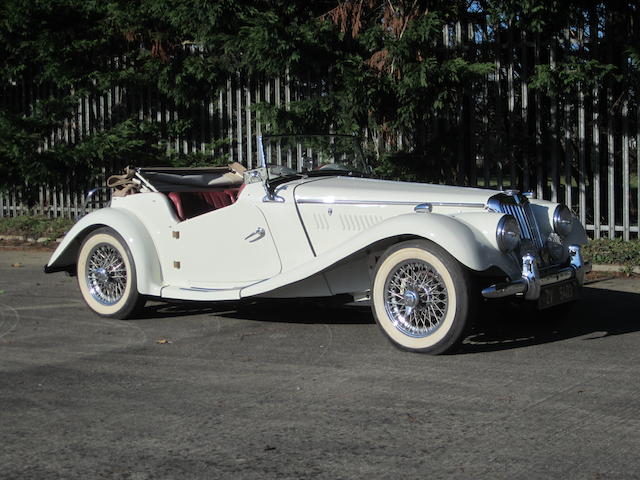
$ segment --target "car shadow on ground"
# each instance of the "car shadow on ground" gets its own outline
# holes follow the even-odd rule
[[[580,301],[568,312],[559,310],[528,311],[508,306],[493,309],[483,308],[473,329],[456,353],[476,353],[505,350],[581,337],[587,342],[610,336],[619,335],[640,331],[640,293],[634,293],[603,289],[585,288]]]
[[[149,304],[136,316],[135,320],[176,317],[206,314],[221,317],[258,321],[285,323],[310,324],[371,324],[375,323],[370,309],[366,307],[345,306],[343,302],[329,298],[321,300],[313,299],[254,299],[239,301],[229,301],[212,303],[200,302],[188,302],[184,301],[172,303],[156,302]]]
[[[150,300],[141,311],[136,313],[132,321],[192,316],[199,315],[221,315],[231,311],[234,312],[238,307],[238,302],[217,302],[213,303],[209,302],[185,301],[160,301]]]
[[[640,293],[633,293],[602,289],[586,288],[580,301],[568,312],[548,310],[541,311],[506,305],[491,305],[481,308],[476,323],[463,343],[454,353],[460,354],[490,352],[511,349],[581,337],[587,342],[614,335],[619,335],[640,331]],[[345,306],[327,299],[253,299],[244,301],[208,303],[195,302],[153,303],[146,307],[136,319],[165,318],[198,315],[209,315],[228,318],[281,323],[310,324],[375,324],[370,308]]]

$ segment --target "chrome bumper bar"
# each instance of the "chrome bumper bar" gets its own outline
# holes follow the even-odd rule
[[[574,279],[581,285],[584,283],[584,275],[592,270],[589,262],[585,263],[582,258],[580,246],[572,245],[568,248],[571,260],[569,266],[558,269],[544,276],[540,275],[536,256],[529,254],[522,256],[522,274],[521,278],[511,282],[502,283],[490,286],[482,290],[482,295],[486,298],[500,298],[519,294],[523,294],[526,300],[537,300],[540,295],[540,291],[543,286],[560,282],[567,280]]]

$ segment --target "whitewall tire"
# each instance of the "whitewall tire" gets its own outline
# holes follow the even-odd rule
[[[435,354],[443,353],[451,349],[463,340],[469,322],[471,290],[470,285],[470,277],[461,264],[438,245],[422,240],[411,240],[394,245],[387,250],[377,263],[372,284],[372,309],[377,322],[384,333],[393,344],[404,350]]]
[[[135,264],[129,249],[121,236],[111,229],[106,227],[95,230],[86,237],[80,249],[77,264],[77,276],[80,290],[84,300],[91,309],[100,316],[123,319],[129,317],[144,305],[145,298],[138,293],[136,283],[136,275]]]

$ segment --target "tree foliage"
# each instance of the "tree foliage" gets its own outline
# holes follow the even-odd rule
[[[616,82],[620,91],[636,91],[638,76],[638,9],[635,3],[558,0],[322,0],[317,2],[258,0],[202,2],[193,0],[4,0],[0,15],[0,187],[24,184],[65,182],[71,174],[82,180],[109,162],[202,164],[208,155],[179,155],[167,148],[178,133],[190,130],[189,108],[225,85],[229,75],[239,71],[262,76],[287,75],[314,94],[291,104],[287,109],[263,105],[259,111],[275,130],[300,133],[331,130],[344,133],[365,132],[380,140],[371,147],[380,160],[380,171],[390,175],[420,175],[425,154],[446,159],[457,140],[440,120],[456,116],[465,92],[496,69],[491,53],[506,35],[522,36],[522,32],[539,40],[559,39],[556,66],[540,65],[529,77],[530,86],[545,93],[566,94],[577,84]],[[114,111],[108,125],[80,138],[43,148],[52,131],[64,124],[82,98],[110,91],[116,86],[129,93],[143,89],[176,112],[183,120],[160,125]],[[484,21],[489,25],[479,55],[453,40],[443,45],[442,26],[458,19]],[[606,34],[586,52],[561,42],[568,25],[586,21],[586,28],[599,28]],[[410,148],[394,156],[382,156],[379,147],[383,140],[398,148],[398,132]],[[438,121],[442,124],[439,135],[422,135]],[[11,101],[20,95],[27,100],[21,104]],[[28,79],[27,94],[22,93],[24,79]],[[214,139],[212,147],[219,147],[222,139]]]

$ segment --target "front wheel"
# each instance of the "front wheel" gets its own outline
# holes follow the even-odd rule
[[[404,350],[434,354],[443,353],[451,349],[463,340],[469,322],[470,308],[470,280],[469,275],[460,264],[444,250],[433,243],[421,240],[403,242],[389,248],[379,260],[376,267],[372,287],[372,309],[377,322],[385,334],[393,344]]]
[[[128,318],[145,304],[145,298],[139,294],[137,288],[135,264],[129,249],[123,239],[116,232],[109,228],[100,228],[87,236],[80,249],[77,265],[77,276],[80,290],[84,300],[91,309],[100,316],[121,319]]]

